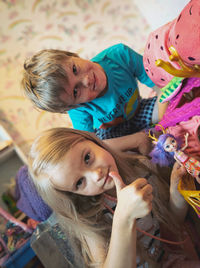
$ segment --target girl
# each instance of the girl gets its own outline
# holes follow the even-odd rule
[[[114,152],[91,133],[65,128],[55,128],[42,133],[34,142],[30,152],[29,165],[33,180],[40,194],[44,200],[54,211],[57,215],[58,221],[68,235],[74,255],[74,267],[107,267],[132,268],[147,263],[153,267],[174,267],[173,264],[182,266],[186,263],[195,267],[199,267],[199,261],[194,259],[189,261],[186,256],[179,254],[176,247],[175,253],[167,253],[160,241],[147,236],[140,232],[136,232],[136,228],[140,228],[155,236],[160,236],[160,224],[167,226],[172,230],[178,230],[174,215],[182,224],[187,211],[187,204],[177,190],[177,183],[184,173],[184,169],[175,165],[171,174],[170,195],[165,183],[152,169],[152,164],[143,156],[132,155]],[[114,217],[110,212],[115,208]],[[77,257],[81,251],[81,258]]]

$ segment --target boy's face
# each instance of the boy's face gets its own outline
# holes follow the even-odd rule
[[[60,98],[67,104],[72,105],[89,102],[94,99],[102,96],[105,94],[107,85],[107,78],[105,73],[103,69],[99,64],[91,62],[91,61],[76,57],[71,57],[69,61],[64,65],[64,68],[67,73],[69,81],[65,88],[65,92],[61,94]]]
[[[75,193],[82,195],[91,196],[98,195],[105,192],[110,193],[115,193],[115,184],[112,178],[109,174],[112,171],[119,173],[114,159],[108,151],[97,145],[93,141],[85,140],[76,144],[67,152],[62,161],[52,170],[50,174],[52,183],[55,188],[60,190],[67,191]]]

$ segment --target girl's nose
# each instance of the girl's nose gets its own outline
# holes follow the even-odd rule
[[[95,168],[97,169],[93,170],[92,174],[92,178],[94,182],[97,182],[101,180],[103,176],[103,173],[101,168]]]

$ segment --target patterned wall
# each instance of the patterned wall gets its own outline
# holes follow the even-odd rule
[[[122,42],[130,46],[138,52],[142,53],[145,45],[145,42],[150,30],[144,18],[142,17],[134,4],[134,0],[46,0],[2,0],[0,3],[0,122],[5,128],[24,152],[27,153],[33,138],[42,130],[57,126],[67,126],[71,127],[71,123],[67,115],[52,114],[47,112],[41,112],[36,110],[29,101],[24,96],[20,84],[22,76],[23,60],[41,49],[48,48],[66,49],[78,53],[82,57],[89,59],[106,47],[117,43]]]

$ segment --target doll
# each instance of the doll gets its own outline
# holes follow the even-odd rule
[[[161,166],[169,166],[173,164],[176,160],[181,166],[184,166],[189,174],[195,178],[198,183],[200,183],[200,161],[199,161],[193,157],[189,156],[183,152],[188,147],[188,133],[184,134],[185,140],[185,147],[184,145],[181,149],[181,141],[176,138],[173,135],[165,133],[161,135],[157,140],[153,134],[153,137],[149,131],[149,136],[153,139],[153,143],[156,145],[150,154],[151,157],[153,162],[160,165]]]

